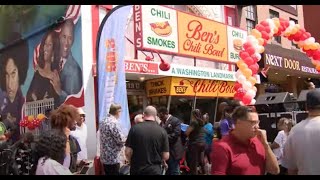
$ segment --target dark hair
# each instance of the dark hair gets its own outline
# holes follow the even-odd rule
[[[158,113],[168,114],[169,113],[166,107],[162,106],[158,108]]]
[[[200,110],[198,109],[194,109],[191,114],[192,114],[192,116],[196,119],[200,126],[203,126],[205,124]]]
[[[36,143],[35,149],[37,155],[35,163],[38,164],[38,160],[43,157],[44,157],[43,163],[49,158],[54,160],[61,164],[63,164],[65,156],[65,152],[67,140],[67,136],[63,133],[63,131],[55,129],[50,130],[42,132],[39,137],[39,139]]]
[[[76,109],[73,105],[69,105],[63,104],[57,109],[52,112],[50,116],[51,122],[51,127],[54,129],[58,129],[62,130],[79,119],[80,119],[80,115],[78,112],[77,107]]]
[[[29,52],[28,45],[26,41],[21,39],[21,35],[19,33],[13,32],[15,33],[12,33],[8,40],[8,43],[5,43],[5,47],[6,47],[3,51],[1,57],[1,77],[0,75],[1,83],[1,87],[6,90],[6,79],[5,77],[6,71],[5,71],[7,63],[8,63],[9,59],[12,59],[14,63],[18,70],[19,80],[19,85],[21,85],[25,82],[27,74],[29,63]],[[11,45],[11,43],[15,41],[17,41],[18,42]]]
[[[245,106],[239,106],[235,108],[233,113],[232,114],[232,119],[236,122],[238,120],[246,120],[250,117],[248,117],[248,113],[253,112],[257,112],[255,111],[251,107]]]
[[[44,63],[45,65],[44,58],[44,47],[46,39],[50,36],[52,37],[53,45],[53,61],[51,65],[51,70],[54,70],[59,68],[60,55],[59,54],[60,46],[58,34],[55,31],[51,30],[44,35],[41,41],[40,47],[39,50],[39,55],[38,64],[40,68],[44,68]]]

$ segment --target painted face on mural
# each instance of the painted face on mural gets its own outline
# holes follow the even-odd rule
[[[44,61],[46,62],[50,62],[52,61],[53,51],[53,39],[51,34],[49,35],[48,35],[45,41],[44,48]]]
[[[5,68],[6,84],[6,91],[8,95],[10,101],[13,102],[15,98],[19,85],[19,72],[17,67],[15,63],[14,64],[14,60],[10,58],[7,63]]]
[[[60,53],[61,57],[66,58],[67,58],[70,52],[72,44],[73,44],[74,36],[74,30],[72,25],[66,23],[62,28],[60,35]]]

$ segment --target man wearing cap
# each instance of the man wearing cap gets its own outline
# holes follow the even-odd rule
[[[288,174],[309,175],[313,175],[320,174],[320,158],[319,154],[320,150],[320,143],[319,139],[320,131],[320,90],[314,89],[307,93],[306,102],[306,106],[308,113],[308,118],[300,122],[292,128],[285,144],[284,149],[283,166],[288,169]]]
[[[85,113],[82,108],[78,108],[78,111],[80,115],[80,119],[77,120],[76,129],[75,131],[71,131],[71,135],[76,138],[80,146],[81,150],[78,154],[78,162],[79,162],[87,160],[87,144],[86,146],[87,138],[87,125],[83,122],[85,122]]]
[[[161,165],[169,159],[169,146],[168,137],[166,131],[160,126],[155,122],[156,118],[157,110],[152,106],[147,106],[144,112],[144,122],[134,125],[130,130],[125,145],[125,153],[126,157],[130,164],[130,175],[162,175],[162,169]]]

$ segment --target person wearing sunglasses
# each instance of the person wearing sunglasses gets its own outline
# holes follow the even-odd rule
[[[259,128],[259,119],[258,115],[252,108],[244,106],[239,106],[233,111],[232,118],[235,122],[235,127],[229,134],[225,136],[218,142],[214,142],[213,149],[211,153],[211,161],[213,162],[211,170],[211,175],[263,175],[267,173],[274,174],[279,174],[280,171],[276,157],[273,153],[268,143],[267,138],[266,131]]]

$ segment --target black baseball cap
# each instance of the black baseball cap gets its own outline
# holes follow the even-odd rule
[[[308,109],[315,109],[319,108],[320,110],[320,91],[319,89],[316,89],[309,91],[306,96],[306,104]]]

